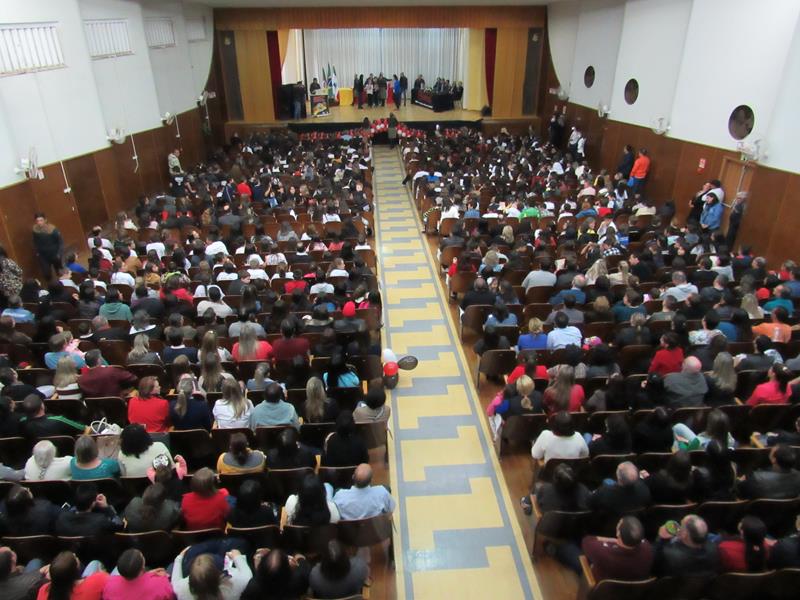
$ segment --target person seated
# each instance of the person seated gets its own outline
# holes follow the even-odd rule
[[[321,377],[326,390],[330,391],[339,388],[355,388],[360,387],[360,378],[355,368],[347,363],[348,354],[344,351],[336,351],[331,357],[326,370]]]
[[[586,320],[583,312],[575,307],[576,305],[576,301],[575,296],[571,293],[563,294],[563,300],[562,307],[558,310],[554,310],[550,312],[544,323],[548,325],[553,323],[557,314],[561,312],[567,315],[570,324],[574,325],[582,323]]]
[[[98,448],[94,438],[88,435],[81,435],[77,440],[75,444],[75,454],[70,463],[71,476],[73,480],[84,480],[116,477],[120,475],[120,467],[118,461],[112,458],[100,458]]]
[[[554,327],[547,335],[547,349],[551,350],[556,349],[564,348],[570,345],[574,345],[580,347],[583,339],[581,330],[574,326],[569,325],[569,317],[561,311],[554,316]]]
[[[765,524],[760,518],[748,515],[741,519],[738,525],[738,531],[739,535],[735,538],[725,538],[718,544],[721,572],[753,573],[766,571],[771,548],[766,539],[767,531]]]
[[[239,340],[233,345],[232,354],[234,361],[238,362],[248,360],[252,360],[265,361],[270,360],[273,354],[273,348],[268,342],[257,339],[257,331],[254,323],[245,323],[240,331]]]
[[[519,336],[517,347],[520,352],[527,350],[533,350],[546,349],[548,336],[543,331],[543,324],[540,319],[533,317],[528,322],[528,332]],[[568,321],[569,324],[569,316]]]
[[[77,555],[70,551],[62,551],[51,561],[48,571],[49,581],[38,589],[37,600],[49,600],[57,598],[62,598],[72,600],[100,600],[106,583],[109,577],[102,564],[99,560],[93,560],[83,569],[80,561]]]
[[[691,355],[695,356],[700,360],[703,371],[709,371],[713,369],[713,362],[717,355],[727,350],[728,346],[728,338],[724,335],[716,335],[711,337],[708,344],[694,347],[691,351]]]
[[[795,468],[796,460],[796,451],[790,446],[780,444],[772,448],[769,455],[771,465],[771,469],[759,469],[737,482],[737,490],[741,498],[752,498],[783,499],[794,498],[800,495],[800,472]]]
[[[285,401],[285,395],[283,390],[278,383],[273,382],[267,386],[264,396],[264,401],[260,403],[254,408],[250,412],[247,426],[254,430],[260,426],[268,427],[272,426],[289,425],[299,429],[299,419],[295,407],[290,403]]]
[[[636,510],[642,509],[651,504],[651,497],[649,489],[640,476],[639,469],[632,463],[627,461],[619,464],[616,470],[616,481],[612,483],[605,482],[594,491],[590,499],[590,509],[606,514],[622,516]]]
[[[674,436],[669,412],[663,407],[657,407],[653,412],[635,426],[633,430],[633,448],[637,453],[652,452],[670,452],[674,442]]]
[[[754,353],[742,354],[734,356],[734,364],[737,372],[747,370],[767,371],[775,362],[782,362],[782,360],[776,360],[781,357],[778,352],[772,347],[772,341],[766,336],[760,335],[754,338]]]
[[[351,466],[369,462],[369,453],[363,438],[357,434],[353,415],[350,411],[342,411],[337,417],[335,431],[328,436],[325,441],[321,461],[321,465],[332,467]]]
[[[358,465],[353,475],[353,487],[339,489],[334,495],[333,500],[337,507],[342,520],[353,520],[370,518],[383,513],[391,513],[395,510],[396,502],[384,485],[371,485],[373,473],[369,464],[362,463]]]
[[[169,415],[169,402],[160,396],[161,390],[159,379],[153,376],[144,376],[139,382],[137,395],[131,397],[128,402],[128,422],[143,424],[147,432],[156,433],[167,432],[170,426]]]
[[[668,407],[673,408],[702,406],[704,398],[709,389],[702,371],[702,364],[696,357],[690,356],[684,359],[680,373],[670,373],[664,377],[665,402]]]
[[[43,399],[54,392],[53,386],[42,386],[46,394],[32,385],[20,381],[17,371],[8,367],[2,367],[0,371],[0,383],[3,387],[0,391],[1,397],[6,402],[0,410],[0,437],[14,437],[20,435],[20,415],[14,412],[14,403],[21,403],[28,395],[33,394]]]
[[[145,477],[155,458],[161,456],[165,456],[170,466],[175,466],[170,451],[161,441],[155,441],[142,424],[132,423],[123,428],[120,437],[120,452],[117,460],[120,466],[121,475],[127,477]]]
[[[55,524],[55,533],[59,536],[73,536],[96,537],[122,530],[123,526],[123,521],[117,514],[113,506],[109,505],[104,495],[99,493],[96,485],[92,482],[83,482],[76,487],[74,494],[74,505],[69,509],[60,513]]]
[[[316,457],[310,450],[298,443],[299,434],[295,428],[287,428],[282,431],[278,437],[278,446],[268,450],[266,458],[266,464],[268,469],[294,469],[307,467],[312,468],[316,468]]]
[[[19,537],[20,536],[53,535],[55,523],[63,509],[44,498],[34,498],[30,490],[14,483],[0,506],[0,529],[4,535]]]
[[[690,294],[698,294],[698,288],[694,284],[688,283],[685,273],[681,271],[674,271],[671,278],[672,286],[664,286],[661,297],[662,299],[668,295],[673,296],[677,302],[684,302]]]
[[[701,324],[702,328],[698,330],[689,331],[689,341],[691,345],[699,346],[709,344],[711,339],[716,336],[725,335],[719,330],[720,318],[718,314],[715,310],[708,310],[701,320]]]
[[[198,363],[198,350],[194,347],[187,347],[184,343],[184,334],[181,328],[176,327],[171,329],[167,332],[167,341],[169,345],[163,349],[161,356],[164,364],[172,364],[178,356],[186,356],[192,364]]]
[[[553,473],[553,482],[541,482],[536,484],[534,493],[538,506],[542,512],[557,511],[566,511],[570,512],[585,511],[589,508],[589,498],[591,493],[585,485],[579,481],[572,467],[564,462],[557,466]],[[524,510],[528,508],[525,514],[529,514],[529,498],[525,497],[522,502]]]
[[[593,536],[587,536],[583,538],[581,545],[582,550],[590,564],[592,573],[597,581],[608,579],[627,581],[643,580],[649,577],[653,566],[654,556],[654,550],[650,543],[644,537],[644,528],[640,520],[634,516],[626,516],[621,518],[616,527],[616,538]]]
[[[19,295],[13,295],[8,297],[8,306],[2,312],[0,316],[11,319],[17,323],[31,323],[35,322],[35,315],[31,312],[23,307],[23,302]]]
[[[625,293],[621,302],[617,302],[611,309],[616,323],[629,322],[634,314],[641,314],[647,317],[647,310],[643,303],[643,298],[641,294],[633,289],[629,289]]]
[[[297,327],[294,319],[287,318],[280,322],[280,330],[282,337],[273,343],[273,361],[288,363],[297,357],[307,360],[310,348],[310,342],[305,338],[301,337],[297,337]]]
[[[793,392],[793,388],[790,384],[794,379],[793,373],[784,364],[776,363],[771,366],[767,372],[768,378],[767,382],[757,385],[746,404],[750,406],[756,406],[762,404],[787,404]]]
[[[550,429],[543,430],[537,438],[532,448],[531,453],[534,459],[544,463],[553,458],[581,458],[589,456],[588,447],[582,435],[574,429],[573,421],[568,412],[560,411],[551,416],[549,420]]]
[[[15,328],[16,324],[15,320],[11,317],[5,316],[0,318],[0,343],[9,344],[21,344],[26,345],[31,343],[32,339],[28,336]]]
[[[596,434],[591,437],[588,445],[590,456],[614,454],[629,454],[632,450],[632,438],[630,428],[625,417],[618,414],[610,414],[605,421],[605,432],[602,434]]]
[[[340,598],[360,594],[369,574],[369,569],[365,561],[358,556],[350,557],[339,541],[331,540],[323,552],[321,562],[312,568],[309,578],[309,586],[315,598]]]
[[[494,414],[500,415],[504,421],[511,417],[526,414],[541,413],[543,410],[542,397],[541,393],[535,390],[534,381],[525,374],[515,379],[514,383],[507,384],[501,393],[499,403],[492,403]]]
[[[683,350],[679,345],[678,337],[672,332],[667,332],[661,336],[659,350],[657,350],[652,361],[648,369],[648,373],[656,373],[663,377],[671,373],[678,373],[681,371],[684,358]]]
[[[208,309],[212,310],[217,318],[223,319],[234,314],[233,310],[229,305],[224,302],[221,289],[216,285],[210,285],[207,289],[208,298],[199,302],[197,306],[197,315],[202,316]]]
[[[387,396],[382,383],[378,384],[370,384],[367,392],[363,399],[358,402],[353,412],[354,421],[359,422],[389,421],[391,413],[391,407],[386,404]]]
[[[323,484],[315,474],[309,473],[303,479],[299,492],[288,497],[284,509],[287,523],[291,525],[308,526],[313,527],[338,522],[340,518],[339,510],[332,499],[332,487],[328,484]]]
[[[170,600],[175,597],[169,576],[164,569],[147,570],[145,566],[145,558],[141,551],[135,548],[129,548],[122,553],[117,562],[116,575],[112,574],[107,580],[103,589],[103,597],[118,600],[137,600],[145,598],[152,600]]]
[[[66,356],[72,359],[75,364],[76,368],[80,369],[84,367],[85,363],[82,352],[78,349],[79,340],[73,339],[69,333],[57,333],[50,338],[48,342],[50,350],[44,355],[45,366],[50,369],[55,369],[58,363],[59,359]]]
[[[551,414],[560,411],[577,412],[581,412],[585,397],[583,387],[575,382],[575,368],[566,364],[558,365],[558,366],[554,377],[544,392],[543,397],[543,406],[546,413]]]
[[[256,551],[253,557],[255,573],[242,594],[241,600],[285,600],[299,598],[305,595],[308,589],[308,579],[311,568],[309,561],[302,555],[289,556],[281,549],[262,549]]]
[[[211,469],[204,467],[197,471],[194,475],[191,482],[191,491],[183,496],[181,504],[181,511],[184,524],[187,530],[193,530],[214,528],[223,530],[231,506],[228,500],[228,492],[225,488],[217,489],[216,484],[216,476]]]
[[[796,568],[800,568],[800,533],[796,530],[800,530],[800,516],[798,516],[795,525],[795,532],[777,541],[771,548],[768,564],[769,568],[773,569]]]
[[[60,415],[47,415],[43,399],[38,395],[32,394],[23,399],[22,406],[25,419],[21,424],[21,434],[33,443],[42,438],[57,436],[73,436],[84,432],[86,428],[83,424],[78,423]]]
[[[570,288],[568,289],[562,290],[549,299],[549,303],[554,306],[558,306],[564,304],[567,295],[573,295],[576,305],[582,305],[586,303],[586,295],[583,288],[586,286],[586,277],[582,275],[575,275],[572,279]]]
[[[194,375],[187,373],[180,378],[176,387],[177,397],[169,403],[169,411],[170,421],[174,430],[204,429],[208,431],[212,429],[214,418],[203,393],[197,385],[197,381]]]
[[[651,499],[654,504],[684,504],[692,497],[697,486],[695,473],[692,469],[691,461],[688,452],[682,450],[672,455],[664,468],[653,474],[642,471],[641,474],[650,491]]]
[[[614,345],[620,349],[630,345],[649,345],[653,343],[653,338],[649,329],[646,325],[647,319],[646,314],[638,313],[632,313],[630,320],[630,325],[619,330],[614,340]]]
[[[134,387],[137,381],[137,377],[128,371],[119,367],[104,365],[100,351],[95,348],[85,353],[84,358],[86,365],[77,381],[78,386],[85,397],[124,397],[130,389]]]
[[[597,378],[599,377],[606,378],[612,375],[620,373],[620,367],[615,361],[614,354],[609,346],[603,342],[594,346],[587,352],[586,359],[586,370],[584,376],[585,379]]]
[[[17,554],[7,546],[0,546],[0,596],[6,600],[25,600],[37,597],[39,588],[47,583],[46,568],[40,565],[41,561],[34,559],[26,566],[17,564]]]
[[[32,455],[26,462],[24,469],[26,480],[67,480],[71,479],[71,471],[70,464],[72,460],[72,456],[56,457],[57,449],[51,440],[42,440],[37,442],[33,449]]]
[[[509,311],[508,306],[504,303],[496,303],[484,324],[484,328],[491,326],[515,326],[518,324],[516,314]]]
[[[248,479],[239,488],[235,504],[228,516],[228,522],[230,526],[238,528],[252,528],[278,524],[277,509],[270,503],[264,502],[262,486],[258,480]]]
[[[675,576],[712,575],[719,571],[719,557],[716,545],[708,538],[708,528],[706,522],[700,517],[696,515],[688,515],[681,520],[676,530],[664,525],[659,530],[655,546],[654,573],[660,576]]]
[[[252,572],[244,555],[237,549],[231,550],[225,554],[224,571],[221,563],[212,554],[204,553],[197,556],[190,562],[191,567],[187,576],[183,574],[184,564],[184,554],[192,548],[187,548],[176,558],[171,576],[171,582],[177,600],[196,600],[200,598],[212,598],[235,599],[240,598],[252,576]]]
[[[126,532],[134,533],[157,530],[169,531],[179,523],[181,516],[179,503],[168,497],[166,487],[160,483],[154,483],[145,489],[141,497],[134,497],[128,504],[123,513],[123,517],[126,523]]]
[[[220,455],[217,462],[217,472],[221,474],[261,473],[264,469],[265,461],[265,455],[259,450],[251,450],[248,444],[247,437],[242,433],[234,433],[230,438],[228,451]]]
[[[216,401],[212,410],[217,428],[241,428],[248,427],[252,421],[253,405],[251,401],[244,396],[239,382],[230,377],[220,377],[222,397]]]
[[[59,360],[53,376],[54,398],[62,400],[82,400],[82,394],[77,382],[78,380],[78,372],[75,364],[70,357],[62,356]]]
[[[793,430],[776,429],[765,434],[760,434],[765,442],[767,446],[771,447],[780,444],[784,444],[792,446],[800,446],[800,416],[795,421]]]
[[[511,348],[511,345],[509,341],[504,335],[500,335],[494,325],[487,325],[484,329],[483,336],[473,347],[474,352],[479,356],[490,350],[507,350]]]

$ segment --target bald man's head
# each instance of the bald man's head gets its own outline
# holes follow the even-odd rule
[[[700,517],[696,515],[688,515],[682,519],[680,536],[682,541],[686,544],[692,546],[701,546],[705,544],[708,534],[708,527],[705,521]]]
[[[619,464],[616,472],[618,484],[624,486],[632,485],[634,483],[639,479],[639,470],[632,462],[626,461]]]
[[[700,360],[694,356],[690,356],[685,359],[683,363],[683,372],[688,373],[700,373],[702,370],[702,364]]]
[[[371,484],[372,476],[372,470],[369,464],[363,463],[356,467],[353,477],[353,482],[356,487],[361,488],[367,487]]]

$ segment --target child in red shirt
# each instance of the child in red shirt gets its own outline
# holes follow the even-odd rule
[[[227,489],[216,489],[214,472],[207,468],[202,468],[196,472],[192,479],[191,486],[192,492],[183,495],[181,510],[184,522],[187,530],[209,529],[213,528],[224,529],[227,515],[230,510]]]

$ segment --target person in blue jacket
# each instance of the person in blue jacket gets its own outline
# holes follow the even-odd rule
[[[706,194],[706,202],[703,208],[700,219],[700,224],[703,229],[707,231],[717,231],[721,226],[724,207],[717,196],[713,193]]]

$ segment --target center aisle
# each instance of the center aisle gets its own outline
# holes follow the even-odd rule
[[[373,180],[376,203],[376,249],[384,298],[384,341],[399,357],[408,354],[419,357],[419,366],[413,372],[401,372],[398,388],[392,392],[391,485],[397,503],[395,547],[398,598],[423,600],[448,597],[462,599],[538,599],[542,598],[508,493],[490,440],[490,436],[453,323],[448,317],[447,300],[409,193],[401,183],[404,176],[398,150],[376,145],[373,151],[375,170]]]

